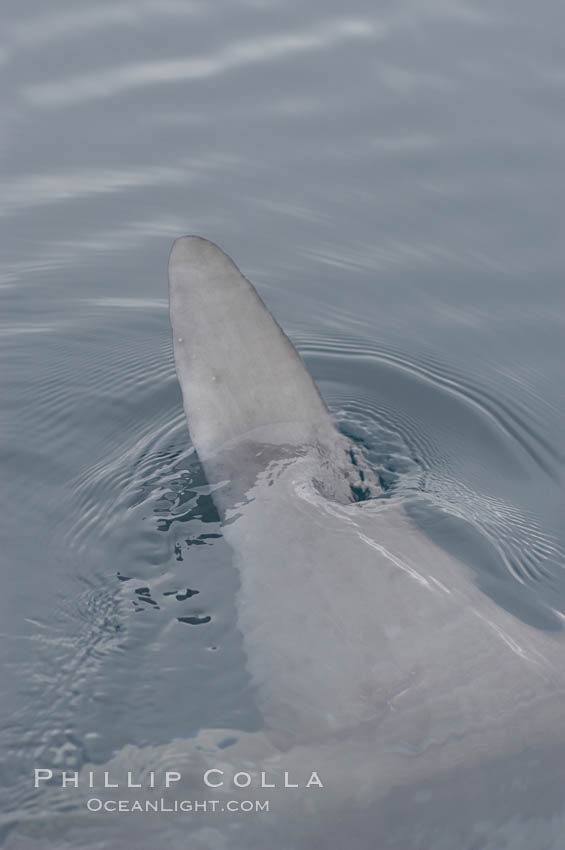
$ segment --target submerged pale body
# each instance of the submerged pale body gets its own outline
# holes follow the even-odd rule
[[[529,627],[498,607],[474,586],[469,571],[428,540],[408,517],[402,503],[382,500],[353,504],[347,442],[337,431],[300,359],[248,282],[217,246],[193,236],[176,241],[170,260],[171,310],[176,363],[192,440],[202,460],[225,520],[224,535],[233,548],[241,579],[237,608],[251,672],[265,720],[265,737],[290,762],[323,762],[329,775],[326,809],[388,800],[373,821],[383,848],[494,846],[522,846],[514,832],[515,823],[551,814],[559,820],[562,798],[560,787],[565,683],[562,638]],[[405,800],[397,812],[391,800]],[[541,794],[545,806],[535,808]]]

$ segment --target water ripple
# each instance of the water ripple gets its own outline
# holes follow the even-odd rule
[[[565,458],[560,450],[543,437],[536,425],[536,413],[523,402],[515,398],[510,401],[504,399],[498,387],[496,394],[470,378],[428,356],[421,356],[417,361],[393,348],[370,342],[350,341],[333,336],[320,334],[315,336],[309,335],[308,340],[294,339],[305,357],[310,354],[351,357],[379,361],[408,372],[460,398],[466,403],[475,407],[481,416],[486,417],[511,440],[516,442],[525,453],[550,477],[557,481],[561,480],[555,464],[564,464]]]
[[[263,35],[255,39],[232,43],[212,54],[186,59],[145,62],[132,64],[80,76],[61,82],[44,83],[28,86],[23,91],[23,98],[32,106],[47,107],[69,106],[78,103],[83,104],[91,100],[113,97],[149,85],[212,78],[243,67],[276,61],[280,58],[288,59],[295,54],[333,47],[341,42],[353,39],[374,39],[381,33],[374,22],[366,19],[348,19],[323,21],[310,30],[268,36]]]
[[[204,158],[182,161],[175,166],[146,166],[130,170],[86,169],[70,172],[29,175],[4,182],[0,205],[0,215],[5,216],[46,204],[56,204],[60,207],[62,202],[122,192],[126,190],[160,186],[184,184],[201,178],[211,170],[215,171],[228,163],[234,165],[234,158],[212,153]]]

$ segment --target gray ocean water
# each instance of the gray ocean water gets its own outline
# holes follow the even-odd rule
[[[5,797],[0,844],[40,848],[41,838],[19,839],[21,825],[42,811],[31,781],[33,767],[100,765],[126,744],[158,745],[211,726],[253,731],[261,725],[245,666],[234,601],[238,582],[201,469],[191,449],[174,368],[167,307],[166,263],[173,238],[194,232],[218,242],[252,281],[304,358],[341,428],[360,443],[380,477],[384,496],[419,493],[417,520],[434,539],[472,565],[480,588],[517,616],[542,629],[561,629],[565,612],[563,497],[565,446],[564,340],[565,14],[559,2],[428,0],[396,2],[150,0],[43,4],[33,0],[5,0],[2,8],[0,178],[1,419],[2,701],[1,771]]]

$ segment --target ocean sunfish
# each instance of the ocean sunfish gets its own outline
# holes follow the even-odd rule
[[[432,542],[410,518],[401,499],[356,499],[361,485],[378,495],[378,481],[351,461],[354,447],[336,428],[318,390],[298,354],[251,285],[221,248],[199,236],[177,239],[169,260],[170,310],[176,367],[191,438],[206,472],[241,579],[236,606],[250,671],[264,719],[265,764],[295,765],[303,777],[317,769],[325,789],[301,792],[301,807],[281,790],[276,794],[287,823],[318,823],[318,840],[330,847],[339,820],[354,847],[442,850],[481,848],[565,847],[564,795],[565,661],[563,634],[534,629],[499,607],[476,587],[469,569]],[[235,748],[233,758],[242,760],[254,746],[249,740]],[[289,846],[312,847],[295,837]]]

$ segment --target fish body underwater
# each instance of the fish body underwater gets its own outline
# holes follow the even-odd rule
[[[191,439],[205,470],[240,580],[236,603],[248,668],[264,724],[256,734],[209,728],[192,739],[176,739],[163,746],[122,747],[103,768],[114,778],[175,769],[181,777],[170,790],[150,792],[170,799],[217,800],[214,813],[188,814],[74,815],[61,811],[32,847],[153,848],[158,846],[196,850],[314,850],[320,848],[363,850],[563,850],[565,846],[565,647],[562,632],[537,630],[500,607],[476,587],[471,569],[432,541],[414,520],[406,498],[357,498],[360,490],[378,496],[378,479],[352,459],[356,448],[337,429],[303,362],[249,282],[217,245],[195,236],[176,240],[169,261],[170,309],[176,367]],[[269,810],[243,809],[269,801]]]
[[[265,762],[300,766],[303,776],[316,769],[325,781],[324,789],[301,792],[302,805],[278,793],[289,833],[307,821],[309,838],[282,846],[315,847],[315,823],[336,824],[316,839],[332,846],[341,828],[343,844],[393,849],[565,847],[564,789],[565,669],[563,636],[530,627],[491,601],[473,583],[471,571],[429,540],[410,517],[402,500],[353,501],[359,470],[350,463],[351,444],[337,430],[302,361],[249,282],[217,246],[196,236],[176,241],[169,263],[170,303],[176,366],[191,438],[207,473],[240,574],[238,613],[250,670],[264,718]],[[368,469],[363,478],[376,491]]]

